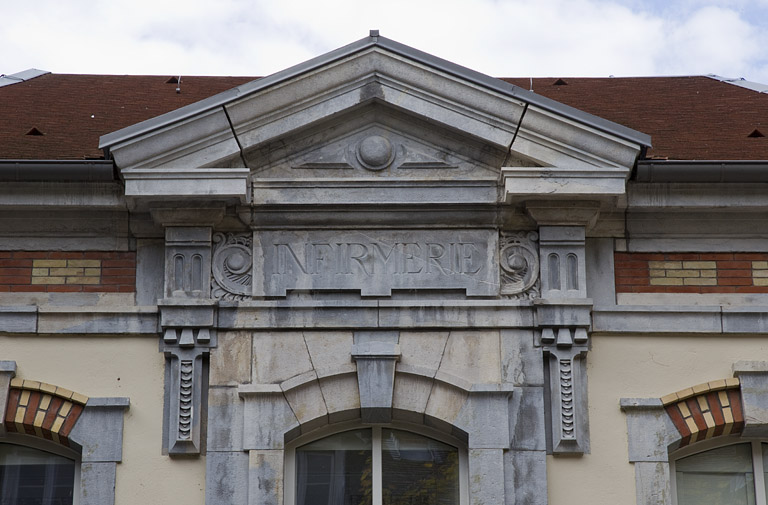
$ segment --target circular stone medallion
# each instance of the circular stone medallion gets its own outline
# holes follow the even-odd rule
[[[358,144],[356,154],[358,160],[363,167],[369,170],[382,170],[390,165],[394,157],[394,151],[389,140],[384,137],[377,135],[372,135],[364,139]]]

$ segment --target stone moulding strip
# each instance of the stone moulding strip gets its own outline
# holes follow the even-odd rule
[[[667,413],[681,436],[680,447],[704,440],[723,435],[728,435],[742,432],[745,423],[740,391],[740,382],[738,378],[729,378],[701,384],[664,396],[660,399]]]
[[[88,397],[54,385],[30,380],[13,378],[10,383],[7,408],[4,422],[6,431],[35,436],[55,442],[70,448],[69,435],[83,411],[84,406],[88,401]]]

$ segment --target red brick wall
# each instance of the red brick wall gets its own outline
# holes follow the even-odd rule
[[[624,253],[616,252],[614,256],[616,289],[617,293],[768,293],[768,253]]]
[[[0,292],[135,292],[136,262],[136,252],[89,251],[75,252],[47,251],[0,251]]]

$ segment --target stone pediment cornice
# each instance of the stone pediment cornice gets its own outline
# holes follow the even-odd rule
[[[336,194],[345,196],[338,201],[343,204],[350,190],[372,194],[397,179],[432,188],[418,191],[420,202],[454,201],[448,193],[463,192],[462,203],[508,202],[546,194],[578,199],[580,194],[623,196],[625,183],[640,151],[649,144],[647,136],[380,37],[356,43],[299,66],[166,115],[102,137],[102,147],[109,149],[126,182],[126,194],[131,197],[238,198],[240,202],[298,204],[308,190],[290,191],[291,181],[318,179],[316,186],[335,188],[316,196],[332,204]],[[475,193],[457,182],[495,178],[504,190]],[[279,173],[281,164],[294,169]],[[362,186],[353,180],[366,179]]]

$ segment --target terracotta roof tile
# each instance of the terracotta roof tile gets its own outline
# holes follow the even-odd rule
[[[703,76],[685,77],[613,78],[533,78],[533,89],[537,93],[653,136],[653,148],[647,152],[648,157],[690,160],[768,160],[768,136],[749,136],[756,130],[768,135],[768,94],[760,93]],[[181,93],[176,93],[176,84],[166,82],[173,76],[126,76],[47,74],[24,82],[0,88],[0,159],[88,159],[102,157],[97,143],[100,136],[186,105],[255,79],[251,77],[181,77]],[[529,78],[504,78],[508,81],[529,90]]]

